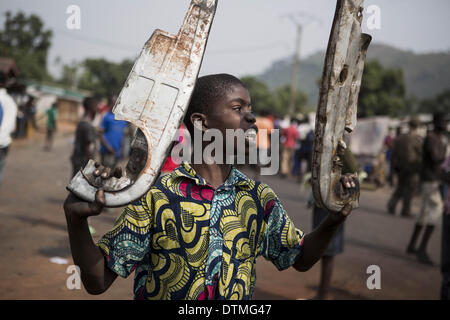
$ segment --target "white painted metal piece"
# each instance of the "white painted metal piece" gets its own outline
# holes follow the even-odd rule
[[[215,13],[218,0],[192,0],[187,14],[178,35],[173,35],[161,30],[156,30],[144,46],[130,73],[113,109],[116,119],[129,121],[140,129],[132,145],[136,151],[134,157],[133,152],[124,177],[118,179],[113,177],[105,181],[92,176],[95,170],[94,161],[90,161],[84,169],[77,173],[68,186],[68,190],[87,201],[93,202],[98,187],[104,187],[107,207],[123,206],[137,199],[147,192],[154,183],[167,156],[169,149],[186,112],[200,68],[211,26]]]

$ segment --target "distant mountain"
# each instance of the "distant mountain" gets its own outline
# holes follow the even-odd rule
[[[368,51],[367,57],[367,61],[374,60],[379,60],[384,67],[397,68],[402,68],[407,92],[407,96],[415,96],[420,99],[433,97],[446,89],[450,89],[450,53],[436,53],[416,54],[410,51],[401,50],[384,44],[371,44]],[[308,102],[312,107],[317,104],[319,91],[318,84],[318,80],[322,74],[325,52],[320,51],[301,60],[299,74],[299,88],[308,94]],[[292,65],[292,57],[288,57],[274,62],[269,68],[257,77],[273,89],[286,84],[290,84]]]

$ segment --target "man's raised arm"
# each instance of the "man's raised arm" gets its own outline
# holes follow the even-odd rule
[[[64,204],[64,209],[66,217],[70,243],[71,250],[74,262],[80,269],[82,282],[89,294],[100,294],[106,291],[118,276],[106,266],[103,254],[94,242],[90,233],[87,219],[91,216],[95,216],[100,214],[105,204],[105,199],[103,190],[99,189],[95,196],[95,201],[91,203],[86,202],[78,198],[70,192]],[[103,171],[103,167],[100,167],[96,172],[104,178],[109,176],[110,170]]]

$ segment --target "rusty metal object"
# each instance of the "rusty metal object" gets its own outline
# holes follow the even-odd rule
[[[177,35],[173,35],[161,30],[156,30],[144,46],[130,73],[113,109],[116,119],[129,121],[139,129],[133,141],[130,159],[126,167],[125,174],[120,178],[113,177],[106,180],[92,176],[95,170],[94,161],[90,160],[84,169],[78,172],[66,188],[83,199],[90,202],[94,201],[96,190],[101,187],[105,190],[106,206],[111,207],[123,206],[137,199],[147,192],[158,176],[173,140],[182,121],[188,106],[200,68],[211,26],[215,13],[218,0],[192,0],[189,9],[182,26]]]
[[[357,208],[359,204],[359,186],[351,192],[344,190],[340,181],[342,174],[342,154],[346,147],[343,138],[344,130],[351,133],[356,126],[357,104],[366,53],[372,37],[361,32],[363,6],[363,0],[338,0],[326,55],[320,93],[319,104],[316,117],[312,170],[312,184],[314,197],[318,205],[331,211],[339,211],[346,203],[351,203],[353,208]]]

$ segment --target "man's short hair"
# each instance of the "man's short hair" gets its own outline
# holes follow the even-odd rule
[[[82,104],[85,111],[91,110],[95,109],[95,108],[98,104],[99,103],[98,99],[97,99],[93,97],[85,97]]]
[[[184,123],[191,134],[193,130],[193,125],[190,120],[191,115],[195,113],[201,113],[206,115],[217,102],[221,98],[231,90],[233,86],[241,86],[246,88],[242,81],[232,75],[226,74],[212,74],[214,75],[209,75],[198,78],[186,113]]]

